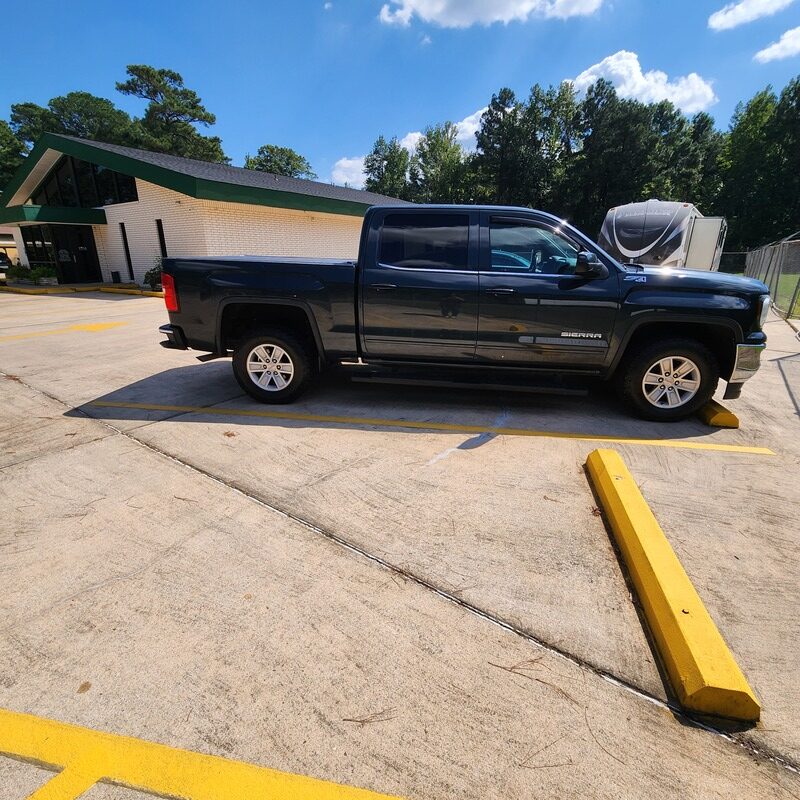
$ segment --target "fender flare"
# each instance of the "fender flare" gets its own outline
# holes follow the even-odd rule
[[[636,332],[647,326],[667,322],[681,323],[726,329],[733,335],[734,343],[741,343],[744,338],[742,329],[736,321],[721,317],[710,318],[706,316],[654,312],[640,318],[631,323],[619,344],[616,352],[608,368],[608,376],[613,375],[626,353],[631,340]]]
[[[302,310],[307,319],[321,360],[325,360],[325,350],[317,322],[308,304],[304,301],[285,298],[256,298],[245,295],[226,297],[218,304],[215,328],[215,345],[218,352],[224,352],[222,346],[222,323],[225,307],[235,304],[242,305],[266,305],[290,307]]]

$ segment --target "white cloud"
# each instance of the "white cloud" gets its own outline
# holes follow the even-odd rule
[[[327,11],[333,8],[333,3],[331,2],[325,2],[323,6],[323,9]]]
[[[800,54],[800,27],[786,31],[777,42],[774,42],[754,55],[754,60],[763,63],[788,58]]]
[[[349,158],[340,158],[334,165],[331,176],[331,182],[341,185],[346,184],[354,188],[362,188],[365,180],[364,171],[364,156]]]
[[[585,70],[572,81],[577,91],[583,91],[600,78],[604,78],[612,82],[620,96],[639,100],[645,103],[669,100],[688,114],[706,109],[718,100],[709,81],[694,73],[670,80],[666,73],[658,70],[642,71],[638,55],[632,52],[623,50],[605,58],[600,62]]]
[[[407,133],[407,134],[399,140],[399,144],[411,153],[415,152],[417,144],[424,134],[418,131],[417,131]]]
[[[708,23],[709,28],[717,31],[730,29],[776,13],[789,6],[795,0],[739,0],[739,2],[729,3],[709,16]]]
[[[525,22],[532,16],[551,18],[565,18],[592,14],[600,8],[605,0],[391,0],[381,8],[379,18],[384,24],[408,26],[414,16],[425,22],[431,23],[447,28],[466,28],[476,24],[489,25],[499,22],[505,24],[515,21]]]
[[[488,107],[484,107],[471,114],[466,117],[457,123],[458,130],[457,141],[467,150],[473,150],[476,146],[475,134],[479,130],[482,116]]]

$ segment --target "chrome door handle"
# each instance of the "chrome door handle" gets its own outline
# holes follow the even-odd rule
[[[387,283],[377,283],[369,285],[369,288],[374,289],[378,291],[396,289],[398,285]]]
[[[510,295],[516,293],[516,290],[512,288],[495,288],[491,289],[487,289],[486,292],[487,294],[501,296],[506,295]]]

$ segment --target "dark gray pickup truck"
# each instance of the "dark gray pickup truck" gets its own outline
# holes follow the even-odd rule
[[[233,355],[233,371],[243,390],[264,403],[287,403],[297,397],[323,368],[335,365],[375,379],[452,385],[567,388],[591,377],[614,381],[627,404],[643,418],[668,421],[689,417],[713,395],[720,377],[728,382],[725,398],[738,398],[743,383],[757,371],[766,341],[762,328],[769,309],[768,287],[758,281],[703,271],[621,265],[580,232],[552,215],[524,208],[408,205],[370,208],[364,221],[357,261],[255,257],[169,258],[163,264],[163,284],[170,323],[160,329],[168,336],[164,346],[191,348],[218,356]]]

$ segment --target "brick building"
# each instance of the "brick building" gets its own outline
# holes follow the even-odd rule
[[[353,189],[54,134],[45,134],[0,197],[0,225],[12,226],[20,260],[24,265],[54,267],[60,283],[139,281],[161,256],[226,255],[254,255],[356,257],[362,216],[370,205],[400,202],[381,195]]]

